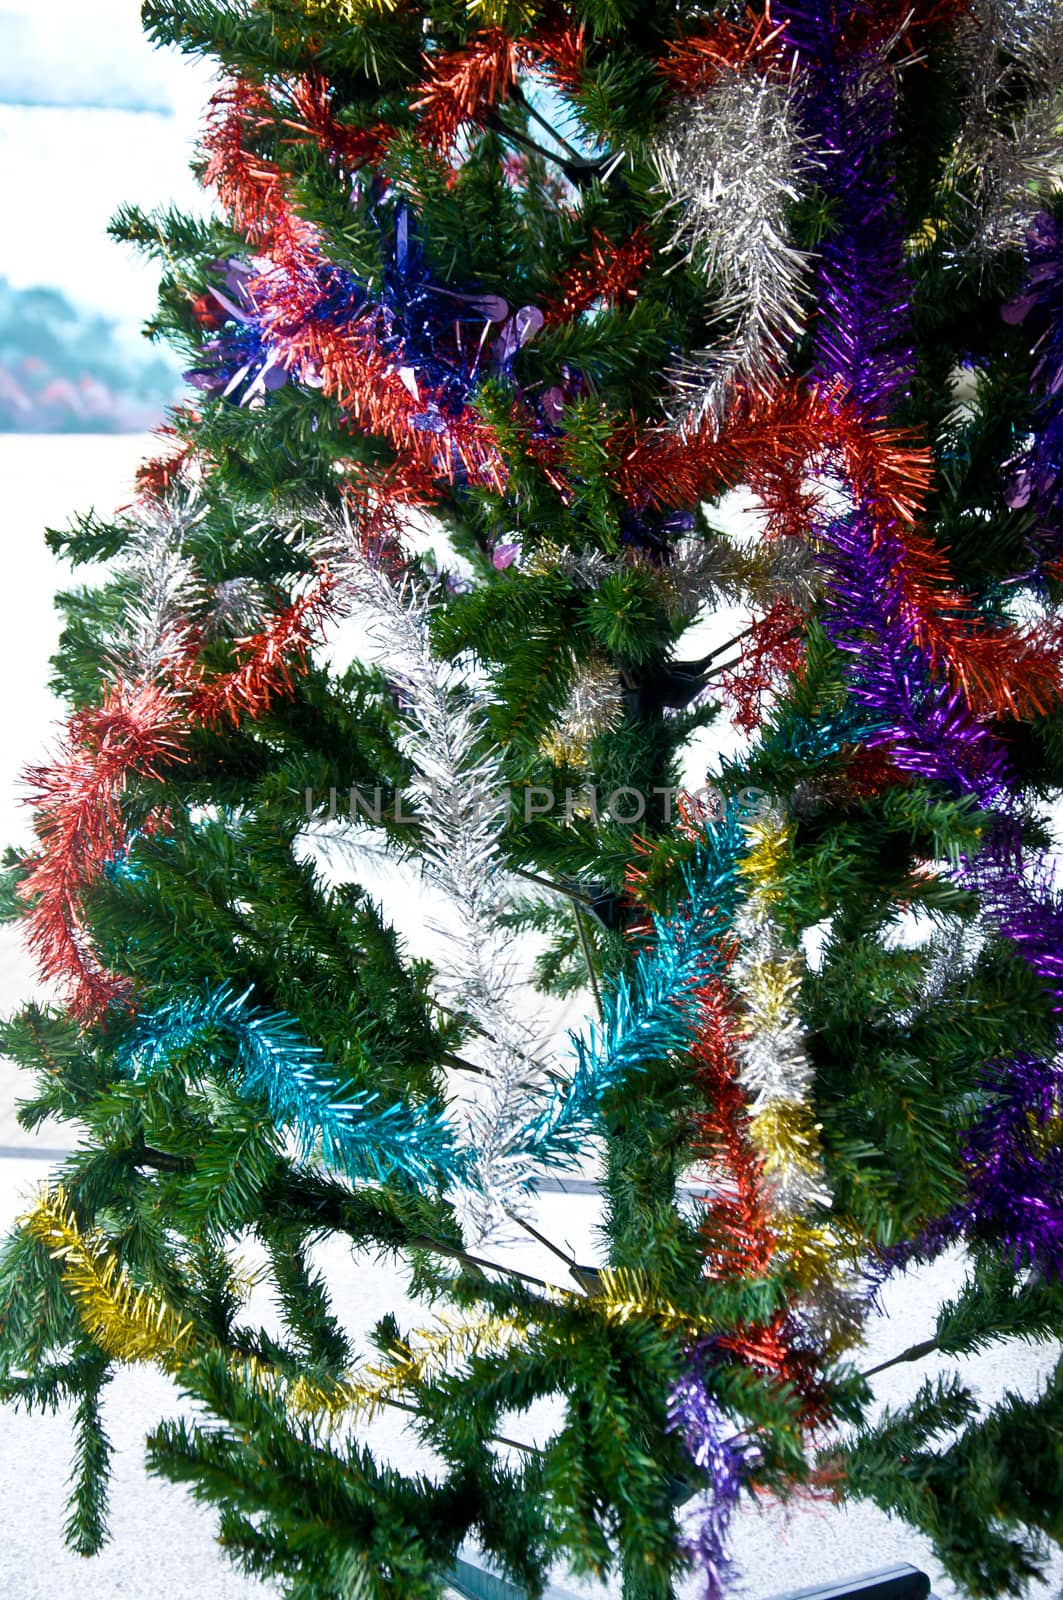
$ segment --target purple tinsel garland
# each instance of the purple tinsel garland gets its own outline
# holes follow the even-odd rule
[[[868,737],[867,744],[887,743],[896,764],[922,777],[943,782],[997,810],[998,820],[977,856],[963,858],[957,877],[980,894],[983,912],[1013,945],[1063,1010],[1063,906],[1044,857],[1023,860],[1019,825],[1006,817],[1009,794],[1000,743],[972,717],[961,696],[931,677],[929,665],[912,638],[894,581],[888,539],[875,546],[871,523],[856,516],[833,536],[827,631],[839,647],[851,654],[853,695],[883,723],[883,732]],[[968,1168],[968,1192],[962,1205],[909,1244],[889,1251],[888,1267],[902,1266],[914,1255],[931,1255],[962,1232],[993,1231],[1016,1261],[1051,1275],[1063,1274],[1063,1150],[1053,1147],[1046,1130],[1063,1108],[1063,1068],[1024,1056],[995,1066],[984,1082],[991,1096],[967,1134],[963,1155]]]
[[[884,537],[876,544],[871,524],[857,515],[831,538],[832,562],[827,630],[839,648],[851,654],[853,695],[883,723],[882,732],[868,736],[867,744],[887,743],[894,763],[922,777],[941,782],[996,811],[998,819],[977,856],[964,858],[956,876],[979,894],[984,913],[1013,945],[1063,1010],[1063,907],[1044,858],[1022,858],[1020,828],[1006,816],[1010,795],[1000,743],[971,714],[961,696],[931,676],[928,663],[913,641],[893,575],[895,555]],[[893,1251],[891,1265],[901,1265],[913,1254],[927,1254],[961,1232],[991,1229],[1017,1261],[1054,1275],[1063,1272],[1063,1156],[1040,1132],[1063,1105],[1063,1073],[1058,1065],[1025,1058],[998,1065],[985,1082],[991,1096],[967,1135],[964,1156],[970,1175],[964,1204],[910,1246]]]
[[[851,693],[872,726],[865,743],[888,748],[893,764],[912,775],[941,783],[999,815],[1001,824],[984,853],[961,869],[965,880],[982,892],[984,908],[1053,992],[1063,994],[1063,910],[1024,879],[1005,751],[990,729],[973,714],[964,695],[938,676],[918,639],[902,584],[903,546],[865,505],[819,529],[829,573],[824,624],[829,637],[849,661]],[[914,367],[903,223],[895,195],[890,150],[896,93],[893,81],[876,62],[843,61],[842,35],[860,0],[840,0],[831,8],[794,1],[785,30],[802,63],[806,122],[825,158],[820,184],[833,203],[834,230],[819,250],[814,377],[841,380],[870,418],[886,416],[911,385]],[[1032,1131],[1031,1114],[1044,1125],[1061,1105],[1060,1075],[1044,1064],[1026,1060],[997,1077],[998,1089],[967,1134],[968,1193],[961,1208],[936,1224],[936,1248],[961,1231],[991,1227],[1018,1260],[1031,1260],[1047,1271],[1063,1270],[1063,1204],[1048,1197],[1062,1193],[1063,1157]],[[704,1383],[698,1354],[670,1395],[670,1423],[713,1485],[693,1552],[707,1579],[706,1600],[717,1600],[728,1571],[724,1540],[749,1460],[726,1435],[726,1421]]]
[[[817,183],[831,203],[832,229],[818,248],[816,291],[819,319],[815,334],[815,378],[841,377],[870,415],[885,415],[909,388],[916,368],[909,330],[910,286],[904,259],[904,223],[896,197],[891,150],[897,94],[894,78],[878,59],[848,56],[844,42],[848,24],[868,8],[858,0],[838,0],[833,6],[795,1],[786,7],[785,35],[803,68],[801,83],[806,125],[823,157]]]
[[[1063,1012],[1063,901],[1055,887],[1053,870],[1044,855],[1023,858],[1019,826],[1002,820],[991,832],[978,856],[963,861],[960,876],[979,892],[984,910],[1038,977],[1055,1002],[1055,1009]]]
[[[904,549],[864,506],[821,529],[829,569],[825,629],[849,661],[852,694],[875,725],[865,743],[887,747],[894,765],[918,777],[943,783],[999,817],[980,855],[963,862],[957,876],[980,894],[983,910],[1063,1008],[1063,910],[1040,861],[1024,862],[1004,749],[988,727],[972,713],[964,695],[937,676],[916,635],[899,576]],[[890,153],[895,94],[891,78],[874,62],[843,58],[845,26],[864,9],[861,0],[842,0],[830,7],[793,0],[785,30],[804,67],[807,125],[828,154],[820,183],[833,202],[835,230],[821,247],[817,299],[823,310],[816,338],[816,376],[842,380],[870,417],[887,415],[910,382],[913,366],[902,220],[895,198]],[[1026,1058],[996,1069],[995,1093],[968,1134],[969,1191],[965,1204],[947,1220],[953,1232],[991,1225],[1017,1259],[1029,1259],[1046,1271],[1063,1271],[1063,1204],[1059,1203],[1061,1162],[1050,1154],[1031,1155],[1031,1124],[1019,1114],[1025,1102],[1033,1119],[1059,1103],[1060,1070]],[[1023,464],[1015,503],[1032,500],[1055,521],[1063,498],[1063,230],[1047,215],[1032,230],[1028,293],[1010,311],[1011,321],[1028,320],[1037,337],[1035,379],[1043,394],[1038,434]]]
[[[819,529],[829,572],[824,623],[828,636],[849,661],[851,694],[871,726],[864,743],[887,748],[896,767],[970,798],[998,818],[981,853],[961,863],[959,879],[979,892],[984,912],[1045,984],[1063,1011],[1063,907],[1040,860],[1024,862],[1005,750],[990,728],[973,713],[964,694],[939,677],[920,642],[902,584],[903,545],[866,505]],[[914,369],[903,221],[896,199],[890,148],[896,103],[895,82],[880,63],[845,56],[844,35],[848,21],[865,9],[860,0],[837,0],[833,6],[793,0],[784,29],[801,62],[805,119],[825,160],[819,183],[832,203],[833,230],[819,249],[814,378],[842,381],[869,418],[886,417],[911,386]],[[1050,1136],[1063,1111],[1063,1066],[1023,1057],[986,1069],[985,1103],[966,1135],[967,1196],[948,1217],[935,1219],[919,1238],[883,1254],[885,1271],[919,1253],[934,1255],[959,1234],[989,1231],[1020,1264],[1063,1276],[1063,1152]],[[1063,493],[1063,230],[1048,219],[1033,231],[1030,291],[1017,309],[1039,333],[1036,378],[1044,393],[1038,437],[1025,459],[1015,504],[1031,499],[1058,518]],[[752,1462],[728,1435],[726,1419],[703,1382],[703,1348],[670,1394],[669,1424],[712,1486],[693,1552],[707,1579],[706,1600],[718,1600],[728,1569],[724,1543],[742,1482]]]
[[[1027,451],[1015,462],[1016,472],[1008,500],[1014,508],[1029,507],[1037,519],[1031,542],[1041,561],[1057,559],[1063,554],[1063,225],[1045,211],[1035,221],[1027,241],[1028,277],[1022,295],[1003,310],[1006,322],[1023,325],[1030,338],[1035,360],[1032,376],[1032,391],[1039,397],[1035,413],[1035,435]]]
[[[918,777],[944,782],[976,799],[982,807],[1005,807],[1009,796],[1005,755],[999,742],[971,712],[963,695],[933,674],[929,660],[915,640],[901,581],[902,545],[875,525],[859,507],[851,516],[829,523],[824,531],[829,573],[825,628],[833,643],[849,657],[852,695],[880,728],[864,737],[867,746],[887,747],[894,765]]]
[[[861,512],[827,529],[830,571],[824,627],[837,646],[849,655],[852,694],[882,727],[865,741],[887,747],[896,765],[924,779],[942,782],[998,817],[978,855],[965,858],[957,870],[957,879],[978,892],[984,914],[1014,946],[1063,1011],[1063,907],[1042,857],[1023,859],[1020,827],[1009,815],[1012,803],[1004,754],[997,738],[971,714],[963,696],[933,676],[929,661],[916,642],[896,580],[897,548]],[[1026,1090],[1036,1083],[1039,1097],[1030,1101],[1031,1116],[1054,1094],[1058,1108],[1063,1080],[1058,1067],[1040,1062],[1041,1079],[1035,1079],[1028,1060],[1002,1067],[993,1083],[998,1090],[967,1134],[968,1195],[949,1220],[944,1236],[991,1227],[1016,1261],[1030,1261],[1046,1274],[1063,1271],[1063,1203],[1059,1198],[1063,1165],[1050,1154],[1031,1157],[1030,1128],[1018,1113]],[[907,1254],[925,1254],[925,1236]],[[903,1264],[903,1246],[893,1264]]]
[[[1058,1126],[1063,1110],[1063,1069],[1058,1062],[1023,1055],[988,1068],[983,1085],[991,1098],[968,1134],[964,1156],[971,1172],[966,1206],[968,1225],[1006,1240],[1017,1267],[1030,1266],[1045,1276],[1063,1277],[1063,1149],[1058,1140]]]
[[[741,1439],[704,1383],[703,1362],[709,1351],[704,1346],[691,1352],[690,1364],[669,1395],[668,1430],[679,1435],[693,1463],[712,1480],[707,1503],[700,1509],[695,1534],[686,1547],[706,1579],[705,1600],[719,1600],[732,1566],[726,1553],[727,1533],[743,1484],[758,1455],[755,1445]]]

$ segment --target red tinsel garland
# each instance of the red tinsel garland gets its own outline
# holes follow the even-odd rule
[[[195,662],[188,668],[184,683],[189,692],[186,714],[189,725],[216,726],[227,720],[237,726],[244,716],[254,718],[265,713],[276,699],[293,691],[293,673],[305,672],[312,638],[332,612],[331,600],[336,581],[327,571],[319,578],[310,592],[276,614],[270,625],[251,636],[233,641],[240,663],[233,671],[205,678]]]
[[[60,983],[69,991],[71,1013],[83,1021],[97,1016],[128,987],[126,981],[104,971],[88,948],[82,921],[83,892],[127,845],[120,799],[131,776],[158,778],[160,764],[182,760],[180,708],[173,694],[155,684],[118,682],[108,689],[99,708],[80,709],[70,719],[58,757],[51,765],[30,768],[27,775],[41,849],[18,891],[27,904],[27,938],[45,980]]]
[[[697,93],[711,87],[724,71],[753,71],[765,74],[777,70],[789,71],[796,55],[786,39],[785,7],[782,20],[775,22],[769,2],[760,13],[747,6],[745,22],[739,23],[714,15],[700,31],[671,42],[658,69],[680,93]],[[839,38],[839,49],[845,57],[862,59],[885,52],[900,67],[919,61],[922,42],[927,35],[972,12],[971,0],[879,0],[875,6],[853,7]]]
[[[328,79],[320,74],[309,74],[296,80],[292,87],[290,97],[294,116],[282,118],[282,125],[297,135],[311,137],[330,161],[348,174],[365,165],[382,159],[396,132],[386,124],[378,123],[364,129],[338,122],[332,111],[332,87]]]
[[[571,94],[579,91],[586,66],[585,30],[583,25],[565,26],[547,24],[538,28],[526,44],[542,74],[562,89]]]
[[[585,64],[584,27],[553,27],[546,25],[527,38],[513,39],[498,28],[488,28],[473,36],[461,49],[425,59],[426,69],[411,107],[418,115],[419,134],[426,145],[447,157],[462,127],[471,122],[482,125],[492,110],[507,100],[522,68],[535,67],[560,87],[571,92],[579,87]]]
[[[776,1249],[764,1190],[762,1164],[747,1134],[747,1099],[738,1079],[739,1067],[733,1043],[736,1024],[730,994],[720,978],[707,978],[697,993],[700,1028],[691,1056],[698,1105],[693,1114],[692,1152],[714,1172],[713,1186],[704,1198],[704,1219],[699,1228],[707,1271],[714,1277],[761,1276],[767,1271]]]
[[[202,145],[207,158],[203,174],[203,186],[214,189],[222,205],[231,213],[234,226],[255,246],[291,259],[317,232],[295,215],[288,203],[288,180],[275,163],[248,148],[256,132],[276,125],[273,107],[265,88],[236,77],[217,90],[208,103]]]
[[[278,696],[292,692],[293,674],[304,670],[313,634],[329,614],[334,578],[324,571],[308,594],[277,613],[259,633],[235,643],[240,663],[228,672],[208,677],[195,660],[173,663],[171,684],[118,682],[107,689],[100,707],[79,710],[70,718],[57,760],[26,772],[41,848],[19,890],[27,903],[28,944],[37,958],[42,977],[64,988],[72,1015],[84,1022],[100,1017],[114,1000],[129,992],[128,981],[103,970],[89,948],[83,925],[83,896],[108,865],[123,853],[128,839],[119,802],[131,778],[160,778],[160,767],[186,760],[183,747],[189,729],[263,714]]]
[[[690,1052],[694,1104],[690,1113],[692,1154],[710,1168],[711,1184],[701,1200],[700,1243],[706,1275],[722,1281],[761,1278],[770,1272],[777,1250],[761,1160],[748,1134],[748,1100],[739,1079],[739,1064],[735,1046],[737,1030],[731,994],[720,975],[707,972],[695,995],[700,1028]],[[810,1430],[830,1422],[831,1416],[821,1377],[822,1354],[810,1346],[808,1337],[789,1311],[780,1311],[762,1323],[745,1323],[713,1341],[717,1353],[725,1352],[740,1364],[790,1387],[798,1399],[801,1425]],[[679,833],[695,838],[702,830],[696,801],[685,795],[679,797]],[[639,906],[646,893],[646,874],[632,862],[626,876],[628,896]],[[627,931],[633,939],[652,937],[651,921],[644,913]],[[735,950],[721,946],[717,955],[726,968]],[[647,853],[651,847],[638,837],[632,842],[639,853]]]
[[[667,430],[630,427],[616,435],[611,453],[614,487],[629,503],[671,508],[709,499],[737,486],[749,487],[766,513],[766,536],[807,539],[815,525],[818,494],[809,485],[812,467],[831,468],[904,551],[896,573],[923,647],[967,695],[975,714],[998,716],[1040,713],[1063,698],[1062,622],[1051,620],[1026,630],[988,625],[955,587],[947,559],[918,528],[919,518],[931,484],[930,452],[910,433],[872,420],[838,388],[819,389],[790,383],[768,396],[736,390],[730,413],[722,426],[711,420],[684,436]]]
[[[570,319],[582,313],[596,301],[601,300],[614,304],[635,297],[637,283],[653,254],[653,247],[644,229],[638,228],[619,245],[614,244],[597,229],[593,230],[587,251],[563,273],[556,296],[543,308],[548,322]]]
[[[811,465],[828,460],[903,545],[905,559],[896,572],[921,644],[967,695],[976,713],[1001,716],[1045,712],[1063,693],[1059,656],[1061,626],[1051,621],[1025,632],[987,626],[954,588],[945,558],[915,526],[931,480],[929,454],[914,437],[869,419],[836,388],[815,389],[790,383],[769,397],[737,390],[724,428],[710,419],[685,436],[662,428],[628,427],[613,439],[614,487],[630,505],[687,506],[741,483],[751,487],[768,514],[771,535],[806,537],[815,503],[807,484]],[[280,169],[246,148],[255,131],[276,119],[264,90],[237,81],[216,96],[209,121],[207,175],[238,222],[273,262],[252,287],[264,324],[283,345],[287,363],[313,369],[361,429],[390,439],[423,496],[429,478],[450,482],[457,475],[501,491],[507,475],[491,429],[470,410],[449,422],[443,436],[413,426],[424,403],[409,391],[389,358],[375,346],[371,314],[340,328],[312,316],[325,263],[315,230],[294,215]],[[525,47],[490,29],[463,51],[435,61],[420,105],[442,137],[507,90]],[[594,297],[626,294],[645,259],[646,243],[637,234],[617,248],[596,237],[588,260],[575,267],[555,313],[575,315]],[[697,42],[696,57],[716,71],[769,51],[777,34],[767,11],[743,30],[722,20]],[[318,138],[327,141],[334,130],[323,79],[304,79],[295,95]],[[527,440],[558,492],[569,492],[565,440]],[[940,19],[941,6],[910,13],[921,27]],[[759,625],[775,638],[777,618]]]
[[[737,24],[722,16],[714,16],[700,33],[669,42],[667,55],[659,64],[659,70],[677,90],[688,93],[695,93],[711,87],[724,72],[753,70],[765,74],[785,61],[785,23],[776,25],[772,19],[770,4],[759,15],[747,7],[745,24]]]
[[[238,80],[225,86],[212,100],[203,144],[208,156],[204,178],[269,263],[247,287],[263,327],[281,347],[286,366],[316,372],[326,394],[335,398],[361,430],[389,439],[422,482],[430,476],[449,484],[458,476],[487,487],[500,489],[506,477],[490,426],[471,411],[449,421],[443,434],[414,426],[428,397],[415,397],[401,377],[392,354],[380,350],[375,337],[375,315],[371,310],[341,326],[314,315],[322,297],[322,277],[329,269],[317,229],[297,216],[290,201],[287,179],[276,164],[247,150],[247,143],[259,128],[276,123],[266,92]],[[306,94],[320,98],[324,91],[320,83]]]
[[[521,45],[497,28],[490,28],[475,36],[462,49],[426,59],[426,73],[415,92],[418,97],[412,101],[412,109],[419,114],[419,130],[424,143],[444,154],[449,153],[460,129],[467,122],[480,121],[493,107],[506,99],[517,78],[522,56]]]
[[[785,597],[778,597],[763,616],[754,621],[741,646],[741,658],[737,667],[724,671],[720,679],[725,698],[732,705],[732,717],[737,727],[749,735],[760,724],[765,698],[779,688],[787,678],[802,675],[805,657],[803,638],[804,614]]]

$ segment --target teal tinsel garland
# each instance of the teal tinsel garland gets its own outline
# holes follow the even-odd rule
[[[384,1179],[399,1171],[415,1182],[447,1187],[466,1181],[466,1160],[445,1117],[431,1109],[394,1105],[377,1109],[378,1095],[359,1093],[341,1099],[345,1088],[330,1078],[320,1050],[306,1040],[292,1016],[255,1011],[249,990],[238,996],[226,985],[205,996],[179,996],[141,1018],[118,1054],[119,1069],[134,1077],[159,1072],[194,1047],[204,1051],[213,1070],[234,1071],[239,1093],[265,1099],[276,1125],[293,1133],[304,1159],[319,1150],[324,1163],[354,1178]],[[650,1061],[690,1048],[698,1025],[694,1007],[686,1002],[720,960],[717,941],[726,933],[736,897],[736,866],[744,845],[740,824],[731,814],[705,834],[687,874],[688,898],[670,918],[654,918],[655,941],[637,956],[633,981],[621,977],[606,1000],[602,1025],[573,1038],[576,1068],[566,1084],[558,1087],[538,1116],[515,1133],[512,1148],[543,1165],[563,1165],[579,1157],[595,1130],[602,1097]],[[222,1050],[219,1035],[229,1038],[236,1050]]]
[[[646,1063],[690,1050],[699,1026],[693,991],[722,966],[720,941],[727,935],[738,897],[737,865],[747,846],[739,817],[730,807],[723,818],[703,832],[694,862],[685,870],[688,897],[669,918],[653,917],[655,940],[637,956],[632,982],[622,975],[604,998],[602,1023],[582,1036],[571,1035],[576,1055],[575,1071],[566,1085],[557,1089],[537,1120],[524,1130],[522,1147],[544,1164],[561,1164],[585,1153],[586,1138],[595,1132],[600,1100],[630,1072],[645,1069]]]
[[[304,1159],[318,1148],[325,1163],[353,1177],[383,1180],[400,1171],[415,1182],[446,1186],[458,1178],[462,1163],[447,1121],[429,1108],[413,1109],[399,1104],[376,1109],[379,1095],[361,1093],[340,1099],[345,1087],[330,1079],[319,1049],[306,1041],[292,1017],[255,1011],[250,1005],[251,989],[237,997],[227,984],[206,996],[183,996],[138,1019],[134,1033],[119,1051],[119,1067],[134,1077],[160,1071],[193,1046],[202,1047],[212,1068],[224,1070],[229,1062],[218,1048],[217,1035],[225,1035],[234,1042],[237,1090],[248,1098],[264,1097],[276,1126],[293,1132]]]

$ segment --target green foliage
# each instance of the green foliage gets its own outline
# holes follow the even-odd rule
[[[30,1004],[1,1026],[0,1047],[26,1074],[23,1127],[58,1118],[77,1141],[60,1174],[83,1236],[188,1326],[189,1352],[174,1369],[197,1417],[158,1424],[148,1440],[150,1467],[216,1509],[226,1552],[294,1600],[435,1600],[451,1585],[475,1600],[541,1592],[552,1563],[623,1582],[625,1600],[672,1600],[684,1567],[677,1504],[710,1482],[665,1426],[667,1399],[691,1344],[708,1337],[719,1354],[755,1330],[785,1326],[817,1380],[813,1400],[760,1364],[720,1355],[706,1380],[724,1415],[758,1440],[754,1486],[784,1494],[809,1477],[804,1408],[817,1406],[854,1430],[825,1460],[846,1487],[927,1533],[951,1577],[972,1596],[1019,1595],[1063,1532],[1063,1379],[983,1411],[956,1375],[924,1383],[914,1401],[873,1420],[870,1382],[789,1326],[797,1272],[782,1250],[765,1269],[710,1278],[695,1214],[679,1197],[703,1100],[687,1059],[650,1060],[601,1104],[605,1250],[628,1309],[620,1316],[587,1263],[558,1264],[559,1291],[469,1250],[452,1197],[396,1181],[356,1184],[294,1155],[260,1100],[237,1095],[221,1030],[140,1080],[121,1069],[133,1021],[121,1006],[84,1028],[56,1008]],[[705,24],[704,8],[643,0],[575,0],[566,19],[584,29],[582,65],[563,91],[527,77],[460,131],[453,163],[440,160],[417,129],[417,102],[428,65],[495,22],[524,39],[546,19],[522,5],[304,5],[301,0],[147,0],[146,31],[267,91],[248,138],[258,162],[274,162],[297,215],[373,304],[397,270],[384,213],[401,196],[432,281],[400,335],[415,345],[427,301],[450,294],[463,338],[481,337],[469,307],[488,295],[544,311],[545,323],[500,369],[488,359],[500,327],[485,323],[473,403],[507,467],[504,483],[456,473],[429,508],[437,550],[408,564],[447,576],[431,603],[432,648],[485,683],[485,732],[517,797],[501,845],[523,888],[504,925],[537,941],[534,981],[549,995],[607,999],[635,968],[639,900],[664,917],[684,905],[697,847],[670,804],[692,737],[721,712],[720,655],[685,661],[681,638],[704,601],[762,611],[773,596],[766,549],[715,532],[716,507],[684,507],[724,575],[686,591],[673,548],[651,536],[670,489],[636,508],[619,492],[618,456],[631,429],[661,424],[666,370],[718,333],[716,287],[674,250],[647,149],[671,91],[655,63]],[[1054,1049],[1058,1019],[1032,970],[982,927],[979,904],[953,871],[982,841],[990,819],[940,785],[905,778],[877,788],[843,659],[813,616],[804,630],[804,668],[769,703],[755,743],[719,764],[727,805],[758,789],[791,819],[790,855],[772,914],[795,951],[816,928],[819,954],[801,970],[800,1007],[834,1221],[872,1254],[939,1226],[964,1202],[967,1134],[987,1061]],[[372,850],[417,861],[424,827],[386,820],[327,854],[322,844],[330,791],[381,790],[385,813],[410,778],[389,667],[335,666],[319,651],[259,717],[190,727],[177,758],[128,781],[120,800],[130,848],[79,899],[79,936],[132,990],[139,1013],[228,984],[292,1019],[336,1070],[336,1099],[442,1100],[483,1020],[437,1002],[431,964],[414,958],[366,887]],[[974,191],[949,165],[962,108],[956,59],[933,30],[901,83],[895,180],[908,234],[916,376],[895,418],[929,442],[935,465],[925,519],[979,618],[1002,622],[1029,558],[1030,514],[1005,503],[1006,472],[1031,424],[1030,354],[999,313],[1022,279],[1016,251],[974,267],[963,247]],[[357,431],[346,399],[294,378],[254,405],[203,395],[173,417],[174,446],[194,454],[197,510],[180,550],[202,594],[189,619],[210,672],[242,660],[244,625],[218,626],[211,599],[229,584],[252,596],[250,629],[306,591],[321,521],[362,471],[374,482],[397,465],[394,441]],[[0,1255],[0,1396],[31,1409],[73,1406],[75,1446],[66,1537],[86,1555],[105,1541],[109,1449],[101,1413],[112,1362],[88,1337],[61,1258],[18,1231]],[[395,1386],[381,1402],[405,1410],[440,1464],[432,1478],[385,1468],[364,1445],[354,1407],[327,1426],[294,1404],[297,1382],[322,1390],[406,1359],[423,1337],[386,1313],[362,1350],[316,1251],[337,1238],[359,1259],[386,1257],[453,1333],[451,1359]],[[76,708],[100,705],[138,608],[137,515],[87,513],[46,537],[70,564],[111,563],[106,582],[65,592],[52,687]],[[196,307],[226,260],[258,253],[228,222],[126,206],[111,225],[164,273],[150,334],[194,363],[206,337]],[[1059,1337],[1061,1288],[1021,1272],[988,1236],[971,1249],[969,1279],[910,1361]],[[1004,727],[1030,840],[1043,836],[1035,808],[1063,782],[1063,719],[1058,711]],[[392,130],[377,180],[307,136],[298,94],[321,75],[337,127]],[[600,242],[623,247],[638,229],[650,253],[630,288],[569,318],[556,309]],[[556,736],[590,666],[611,682],[611,712],[572,749]],[[813,185],[790,216],[794,243],[814,252],[841,227],[838,202]],[[238,1256],[251,1242],[274,1314],[258,1326]],[[28,860],[7,853],[0,916],[17,919]],[[496,1595],[456,1555],[473,1538],[504,1575]],[[591,802],[627,788],[647,802],[628,822]],[[572,801],[538,813],[518,802],[536,786]],[[540,1402],[557,1412],[537,1447],[523,1437]],[[513,402],[555,389],[554,423]],[[474,1333],[493,1318],[520,1334],[497,1348]],[[511,542],[520,558],[498,571],[492,557]]]
[[[76,1553],[86,1557],[97,1554],[107,1539],[106,1512],[112,1447],[103,1426],[101,1414],[101,1394],[108,1375],[107,1366],[96,1351],[96,1372],[79,1372],[78,1399],[74,1420],[75,1447],[68,1516],[64,1529],[65,1542]]]
[[[1063,1478],[1054,1434],[1058,1430],[1063,1402],[1063,1382],[1058,1368],[1041,1395],[1031,1400],[1010,1394],[976,1420],[976,1401],[957,1379],[925,1383],[909,1407],[886,1412],[876,1427],[866,1428],[834,1460],[845,1469],[848,1494],[870,1498],[885,1509],[899,1513],[933,1540],[935,1551],[952,1580],[973,1596],[1023,1595],[1030,1580],[1044,1577],[1049,1541],[1060,1539]]]
[[[589,599],[585,614],[587,629],[599,644],[626,665],[637,667],[663,654],[669,642],[670,629],[657,587],[648,573],[636,571],[611,574]]]

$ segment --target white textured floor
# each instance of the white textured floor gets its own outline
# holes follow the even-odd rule
[[[27,1417],[0,1409],[0,1594],[7,1600],[150,1600],[233,1600],[266,1592],[234,1571],[212,1541],[212,1517],[183,1491],[147,1478],[142,1465],[142,1436],[158,1417],[175,1414],[181,1403],[166,1378],[140,1368],[121,1372],[109,1392],[105,1419],[118,1454],[111,1515],[113,1540],[101,1556],[88,1563],[65,1552],[61,1539],[68,1447],[66,1416]],[[146,442],[132,438],[0,438],[0,477],[4,484],[5,583],[0,589],[0,680],[6,687],[0,755],[0,840],[26,840],[25,817],[14,805],[14,775],[27,760],[40,759],[55,710],[45,690],[47,657],[58,635],[48,597],[60,577],[40,542],[40,528],[94,502],[102,513],[128,497],[131,475]],[[747,1506],[737,1521],[732,1546],[740,1574],[736,1592],[759,1598],[904,1560],[929,1571],[938,1595],[951,1595],[923,1541],[869,1506],[847,1510],[805,1501],[792,1508]],[[936,1305],[958,1289],[964,1268],[956,1257],[889,1286],[883,1316],[869,1328],[865,1365],[869,1367],[930,1334]],[[319,1258],[337,1290],[339,1310],[355,1334],[393,1306],[403,1321],[403,1281],[388,1267],[353,1257],[338,1240],[329,1243]],[[47,1162],[22,1153],[30,1143],[13,1118],[18,1074],[0,1061],[0,1227],[8,1227],[48,1171]],[[964,1375],[987,1404],[1009,1388],[1031,1395],[1056,1360],[1055,1348],[1008,1346],[963,1364]],[[586,1263],[595,1260],[595,1200],[586,1192],[541,1196],[540,1229]],[[0,928],[0,1010],[7,1011],[30,993],[33,975],[9,928]],[[375,1423],[368,1437],[398,1466],[433,1465],[401,1421]],[[928,1374],[948,1364],[930,1362],[893,1369],[875,1382],[882,1403],[903,1401]],[[496,1254],[556,1282],[560,1263],[537,1246]],[[550,1420],[544,1415],[512,1420],[511,1431],[533,1443]],[[56,1129],[35,1140],[36,1148],[68,1144],[68,1131]],[[1047,1594],[1063,1587],[1063,1562],[1055,1563]],[[559,1574],[557,1583],[567,1594],[590,1592]],[[684,1592],[693,1600],[699,1586],[691,1581]],[[420,914],[407,903],[411,928]]]

